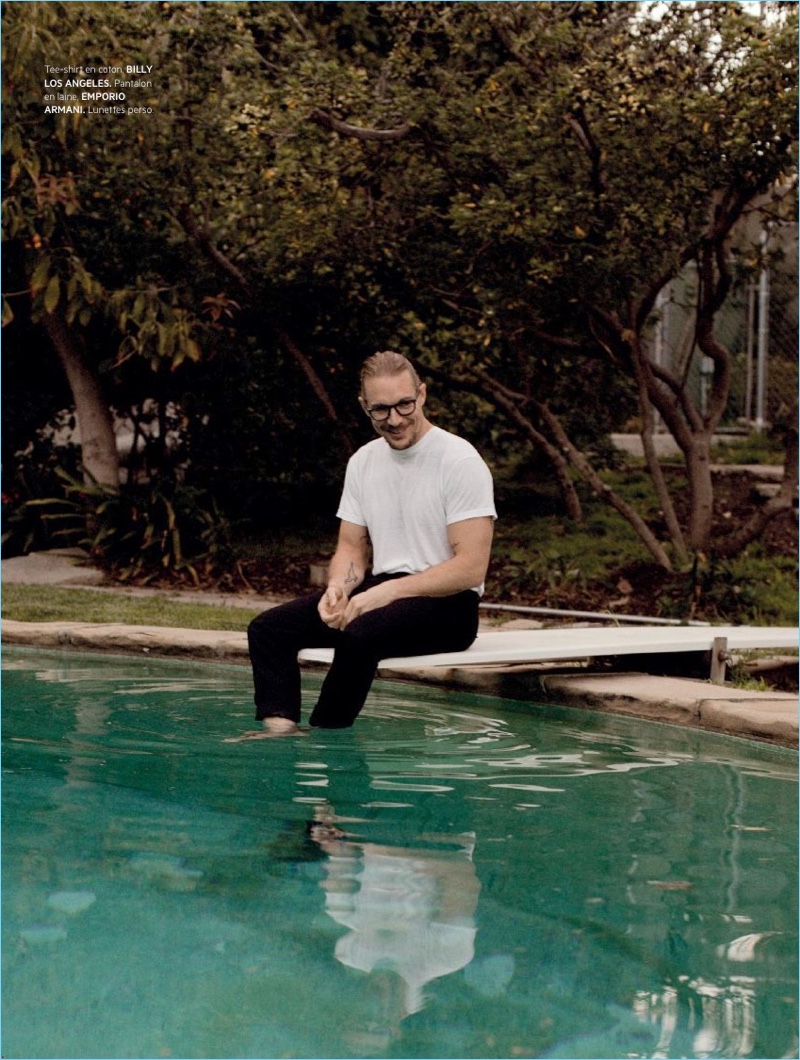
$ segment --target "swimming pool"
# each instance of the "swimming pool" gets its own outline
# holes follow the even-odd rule
[[[400,683],[378,682],[354,730],[313,733],[309,738],[229,744],[223,740],[251,726],[250,673],[242,667],[12,649],[3,653],[3,1057],[303,1057],[786,1057],[797,1052],[797,755],[790,751],[699,732],[560,708],[534,707]],[[303,678],[309,701],[318,678]]]

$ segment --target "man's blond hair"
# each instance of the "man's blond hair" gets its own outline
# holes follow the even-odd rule
[[[365,360],[361,368],[360,381],[362,396],[364,389],[364,385],[367,379],[383,376],[391,376],[406,372],[410,374],[415,388],[419,388],[421,381],[417,372],[410,360],[402,354],[389,350],[376,352]]]

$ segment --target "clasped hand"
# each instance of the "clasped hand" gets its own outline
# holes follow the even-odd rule
[[[327,588],[318,605],[318,611],[323,622],[331,628],[341,630],[345,629],[353,620],[370,611],[386,606],[396,599],[396,583],[390,581],[376,585],[349,600],[341,586],[333,585]]]

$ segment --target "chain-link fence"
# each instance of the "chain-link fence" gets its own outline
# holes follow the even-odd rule
[[[779,423],[796,416],[798,388],[798,283],[797,260],[797,226],[795,223],[793,236],[791,257],[770,269],[768,331],[769,337],[766,375],[765,415],[768,422]]]
[[[715,334],[733,355],[733,369],[730,398],[722,427],[765,429],[795,416],[798,390],[798,225],[794,223],[782,226],[779,251],[757,277],[736,287],[717,316]],[[682,379],[686,379],[690,394],[700,408],[705,409],[712,363],[700,354],[695,345],[696,272],[690,268],[663,291],[657,304],[656,323],[650,340],[652,357]]]

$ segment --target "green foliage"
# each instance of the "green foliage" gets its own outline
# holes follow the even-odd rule
[[[92,561],[122,582],[134,580],[141,584],[163,577],[200,583],[200,570],[208,577],[215,566],[230,557],[229,527],[210,496],[180,483],[133,485],[114,490],[99,484],[87,484],[63,471],[57,471],[63,486],[63,496],[30,499],[21,506],[22,515],[27,518],[36,514],[48,530],[49,545],[77,545],[86,549]]]
[[[522,602],[530,605],[603,611],[616,608],[678,619],[698,618],[721,623],[768,625],[795,625],[798,613],[796,557],[775,555],[757,544],[730,560],[702,556],[691,568],[671,573],[656,568],[638,536],[598,499],[584,494],[585,520],[577,526],[568,520],[551,485],[500,480],[497,484],[498,519],[487,585],[487,599],[496,602]],[[658,503],[649,477],[641,469],[631,468],[606,473],[605,478],[657,525],[659,518]]]
[[[782,465],[784,460],[784,446],[781,439],[772,432],[757,433],[753,432],[745,437],[726,440],[712,449],[712,457],[717,463],[730,464]]]
[[[728,672],[727,682],[735,688],[742,690],[761,692],[769,692],[772,688],[764,678],[755,677],[749,673],[745,665],[741,664],[731,667]]]
[[[657,613],[666,617],[697,618],[718,623],[764,625],[796,625],[798,620],[797,563],[795,558],[770,554],[758,545],[753,545],[732,559],[698,557],[691,570],[661,579],[655,607]]]
[[[303,202],[303,217],[318,234],[334,224],[339,242],[308,258],[306,277],[334,273],[349,305],[362,317],[361,303],[382,304],[383,317],[393,322],[389,343],[417,351],[424,364],[487,394],[486,378],[507,391],[517,447],[527,424],[563,449],[542,409],[556,416],[582,448],[643,402],[661,395],[693,467],[689,479],[692,504],[685,529],[690,551],[706,546],[712,535],[705,519],[712,487],[698,453],[709,424],[677,378],[673,403],[653,377],[646,378],[646,400],[637,389],[635,362],[660,287],[715,241],[714,299],[724,300],[726,241],[745,206],[795,169],[791,146],[796,138],[796,18],[785,6],[769,23],[751,17],[738,5],[401,4],[349,25],[346,48],[332,30],[345,6],[331,5],[323,27],[316,8],[300,5],[291,12],[320,55],[314,64],[297,41],[303,61],[273,66],[275,85],[297,110],[326,115],[325,157],[306,127],[278,143],[269,181],[277,203]],[[711,420],[722,415],[727,395],[727,354],[717,343]],[[274,8],[265,29],[272,59],[292,32],[283,9]],[[673,520],[667,523],[678,556],[687,551]],[[313,170],[299,165],[294,151],[303,138],[303,160],[314,157]],[[484,436],[493,430],[496,407],[479,428]],[[386,140],[358,134],[366,128],[384,130]],[[713,307],[701,329],[713,333]],[[710,233],[712,206],[720,220]]]
[[[141,4],[135,9],[112,3],[11,3],[3,9],[4,109],[4,168],[3,233],[8,247],[16,251],[17,283],[4,309],[4,324],[12,323],[23,287],[28,289],[34,319],[58,312],[77,334],[101,327],[120,361],[136,354],[174,366],[199,359],[204,331],[202,299],[193,297],[187,284],[187,263],[175,217],[181,203],[193,199],[198,158],[221,120],[214,105],[203,105],[221,81],[223,53],[229,68],[235,69],[240,48],[232,44],[238,23],[236,17],[227,17],[226,5],[215,5],[214,32],[190,5],[178,5],[170,17],[164,4]],[[153,115],[126,115],[119,120],[97,121],[79,114],[44,114],[40,72],[55,54],[71,64],[107,63],[109,54],[137,57],[143,50],[169,92],[159,91]],[[178,114],[186,118],[187,94],[194,100],[193,151],[184,152],[174,137]]]
[[[693,581],[692,592],[705,617],[722,622],[761,625],[796,625],[798,608],[797,587],[797,562],[789,557],[777,557],[766,553],[756,545],[731,560],[713,560],[698,564]]]
[[[604,602],[619,596],[616,584],[621,572],[634,565],[646,562],[648,553],[631,527],[619,521],[608,507],[588,494],[584,496],[585,519],[577,526],[566,517],[557,494],[541,484],[522,486],[502,480],[497,483],[498,521],[496,525],[492,561],[487,582],[487,592],[492,600],[522,599],[543,606],[576,606],[576,602],[601,591],[605,581]],[[649,514],[655,503],[649,478],[642,472],[614,472],[607,475],[631,500],[637,495]]]
[[[5,557],[43,550],[63,544],[61,531],[63,527],[64,473],[74,479],[80,472],[80,453],[75,445],[67,445],[56,448],[46,436],[39,435],[24,452],[4,455],[5,470],[2,499],[2,548]],[[43,502],[43,498],[58,498],[51,504]]]
[[[347,444],[360,440],[351,411],[357,361],[375,349],[396,344],[442,375],[475,386],[487,374],[513,392],[515,407],[543,432],[537,401],[559,416],[573,441],[605,465],[602,435],[637,410],[629,353],[647,325],[649,298],[703,247],[712,203],[751,203],[776,181],[793,179],[796,130],[796,10],[789,4],[762,23],[739,4],[381,3],[11,3],[3,4],[3,214],[6,341],[28,352],[32,321],[62,318],[83,358],[121,412],[152,399],[177,408],[192,489],[211,492],[227,516],[265,520],[280,498],[339,480]],[[103,63],[122,53],[159,71],[152,114],[107,121],[43,113],[40,70],[56,53],[64,63]],[[500,457],[532,445],[519,423],[485,394],[440,388],[437,415]],[[193,549],[170,545],[178,501],[170,492],[148,504],[109,503],[102,516],[127,520],[107,540],[145,541],[152,563],[178,570]],[[8,402],[32,435],[43,413],[20,402]],[[168,478],[170,455],[154,450],[150,474]],[[564,581],[575,564],[561,551]]]

